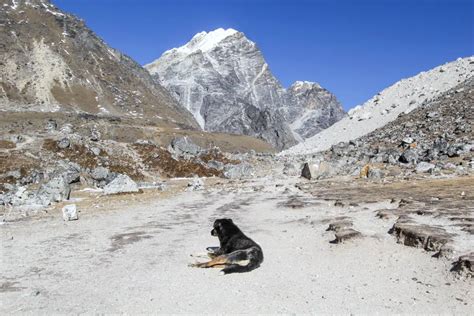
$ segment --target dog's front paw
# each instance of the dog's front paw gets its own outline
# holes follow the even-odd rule
[[[218,252],[220,249],[219,247],[207,247],[206,250],[210,253],[214,253],[214,254]]]

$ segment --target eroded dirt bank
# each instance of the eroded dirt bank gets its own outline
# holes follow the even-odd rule
[[[59,209],[61,205],[45,214],[22,221],[6,222],[0,227],[2,260],[0,296],[2,313],[196,313],[266,313],[285,312],[308,313],[390,312],[431,313],[469,313],[473,302],[472,296],[473,280],[464,273],[451,272],[453,257],[473,249],[472,231],[466,229],[472,221],[473,199],[473,178],[411,182],[381,185],[331,181],[307,182],[297,178],[265,178],[243,181],[205,180],[205,191],[184,192],[185,181],[172,182],[166,192],[147,190],[142,194],[100,197],[96,193],[80,192],[76,201],[80,214],[79,221],[63,222]],[[230,217],[251,237],[263,246],[265,257],[264,265],[251,273],[219,276],[218,270],[189,268],[187,264],[200,259],[206,247],[219,244],[210,234],[212,222],[219,217]],[[438,258],[431,256],[441,249],[425,249],[404,245],[395,233],[388,234],[401,215],[409,216],[412,225],[444,226],[452,249]],[[345,233],[349,228],[361,234],[350,239]],[[463,208],[464,214],[453,214]]]

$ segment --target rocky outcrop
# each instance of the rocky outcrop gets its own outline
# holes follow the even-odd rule
[[[342,107],[333,95],[315,83],[297,82],[289,89],[285,90],[271,72],[256,44],[245,37],[243,33],[230,29],[218,29],[209,33],[203,32],[197,34],[186,45],[166,51],[160,58],[145,66],[172,94],[178,101],[192,113],[202,128],[206,130],[249,135],[261,138],[269,142],[279,149],[286,148],[296,143],[295,138],[300,140],[313,135],[341,118],[343,114]]]
[[[405,216],[398,219],[389,232],[396,237],[398,242],[407,246],[422,248],[427,251],[438,251],[442,250],[442,247],[452,240],[453,235],[446,232],[443,228],[416,223],[416,222]]]

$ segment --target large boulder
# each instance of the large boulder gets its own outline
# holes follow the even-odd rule
[[[181,156],[182,155],[191,155],[195,156],[202,152],[202,148],[192,142],[193,141],[186,136],[182,137],[181,137],[173,139],[169,147],[169,151]]]
[[[39,203],[45,206],[49,205],[52,202],[58,202],[69,199],[71,189],[67,180],[62,176],[57,176],[47,182],[42,184],[38,190],[36,196]]]
[[[108,184],[104,187],[104,194],[110,195],[108,194],[129,193],[138,192],[139,190],[138,186],[130,177],[126,175],[121,174],[116,176],[114,180],[113,180]]]
[[[331,175],[331,166],[328,162],[322,161],[318,163],[305,163],[303,166],[302,173],[301,171],[301,176],[309,180],[314,179],[320,179]]]

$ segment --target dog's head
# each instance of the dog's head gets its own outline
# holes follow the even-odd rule
[[[216,219],[213,225],[213,229],[211,231],[211,235],[214,236],[223,236],[231,234],[238,230],[237,226],[233,223],[232,219],[225,218],[221,219]]]

